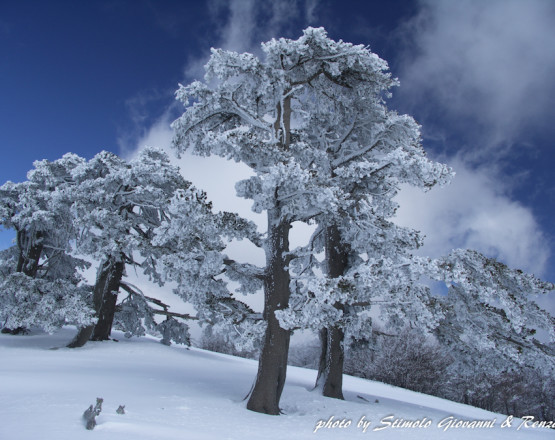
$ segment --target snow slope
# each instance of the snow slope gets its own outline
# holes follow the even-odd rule
[[[192,348],[163,346],[153,339],[145,338],[128,340],[122,337],[119,342],[92,342],[83,348],[73,350],[62,347],[73,337],[74,330],[66,328],[53,335],[37,334],[26,336],[0,335],[0,439],[19,440],[59,440],[100,439],[104,440],[265,439],[269,440],[378,438],[387,439],[555,439],[555,430],[518,426],[522,421],[514,419],[511,427],[500,428],[506,417],[464,405],[370,381],[346,376],[344,385],[346,402],[325,398],[311,391],[316,372],[290,366],[281,404],[284,416],[267,416],[246,410],[244,398],[251,386],[257,371],[257,362]],[[494,428],[438,428],[438,423],[450,416],[468,420],[496,420]],[[86,431],[81,416],[84,411],[97,397],[104,397],[103,410],[93,431]],[[430,421],[428,428],[395,428],[379,421],[389,416],[384,422],[392,422],[396,418]],[[352,421],[348,427],[323,428],[314,433],[319,421],[326,422],[333,416],[333,421]],[[370,425],[366,431],[357,426],[362,416]],[[116,408],[125,404],[126,415],[116,414]]]

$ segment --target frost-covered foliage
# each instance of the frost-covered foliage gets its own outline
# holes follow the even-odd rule
[[[158,249],[159,255],[158,263],[165,280],[171,280],[177,284],[175,292],[196,309],[199,323],[214,326],[213,331],[219,331],[236,344],[257,344],[260,334],[253,335],[253,329],[260,325],[255,323],[261,318],[233,295],[228,286],[229,280],[239,282],[238,293],[254,293],[262,288],[259,268],[248,264],[241,264],[229,259],[223,252],[226,246],[226,239],[242,239],[247,236],[256,243],[259,239],[255,225],[232,213],[213,213],[205,193],[195,188],[192,187],[176,191],[168,206],[165,219],[153,232],[153,245]]]
[[[238,194],[254,200],[253,209],[258,212],[274,207],[279,201],[283,216],[301,220],[323,212],[334,212],[352,203],[346,200],[354,191],[363,194],[395,191],[387,179],[378,189],[377,184],[386,176],[395,176],[396,180],[426,186],[445,180],[448,171],[445,166],[427,160],[420,145],[419,127],[411,117],[387,111],[383,98],[396,83],[387,70],[387,63],[363,46],[330,40],[323,29],[308,28],[298,40],[281,39],[269,41],[261,46],[267,58],[263,61],[250,54],[240,54],[214,49],[207,65],[206,82],[195,82],[179,89],[176,97],[190,107],[173,125],[176,132],[174,143],[179,151],[189,148],[201,155],[214,154],[245,163],[255,170],[256,175],[237,184]]]
[[[34,170],[29,171],[27,181],[20,183],[7,182],[0,187],[0,222],[3,227],[16,231],[16,245],[2,253],[0,264],[2,276],[0,291],[0,320],[3,326],[13,329],[34,326],[50,331],[64,324],[84,325],[91,323],[92,315],[88,300],[89,290],[82,285],[82,279],[78,271],[88,266],[86,262],[73,256],[73,244],[77,233],[71,213],[72,195],[75,185],[72,175],[73,171],[85,161],[74,154],[66,154],[61,159],[51,162],[46,160],[34,162]]]
[[[77,286],[69,281],[63,280],[50,280],[42,278],[32,278],[23,273],[15,272],[0,281],[2,326],[9,329],[39,327],[50,333],[64,325],[86,325],[93,322],[93,312],[86,299],[90,292],[90,287],[85,285]]]
[[[190,345],[189,325],[182,320],[185,318],[191,318],[187,315],[182,315],[168,311],[168,306],[164,304],[159,300],[147,297],[138,290],[131,290],[130,285],[125,285],[129,293],[127,297],[122,300],[118,306],[114,319],[114,327],[119,330],[124,331],[127,338],[134,336],[142,336],[147,333],[154,335],[161,336],[161,342],[165,345],[171,345],[172,341],[178,344]],[[165,315],[166,319],[159,323],[155,319],[155,314]]]
[[[77,243],[80,252],[100,262],[94,301],[100,319],[97,325],[106,323],[102,332],[96,328],[92,338],[105,339],[109,333],[112,320],[116,312],[115,323],[125,330],[127,336],[145,334],[146,330],[156,331],[157,326],[154,316],[159,311],[148,303],[140,292],[133,292],[116,310],[114,297],[122,286],[126,264],[138,267],[154,281],[161,285],[164,281],[161,274],[158,261],[164,251],[153,245],[154,230],[167,219],[169,203],[176,192],[187,190],[191,185],[181,175],[178,168],[173,166],[165,153],[155,148],[144,148],[136,158],[128,162],[109,152],[101,152],[74,170],[73,177],[77,184],[73,198],[72,212],[76,226],[81,231]],[[105,290],[109,287],[114,290],[110,292]],[[124,266],[117,271],[118,264]],[[133,290],[128,285],[126,290]],[[97,283],[103,282],[104,287]]]
[[[310,150],[302,137],[306,129],[301,116],[315,105],[304,98],[313,69],[322,70],[314,65],[327,62],[314,60],[306,35],[299,41],[273,40],[263,45],[267,60],[262,61],[253,55],[213,49],[211,58],[206,67],[206,82],[195,82],[178,90],[177,98],[188,106],[187,111],[173,124],[176,134],[174,143],[179,152],[189,148],[201,155],[217,155],[245,163],[253,169],[255,176],[240,182],[236,186],[239,195],[254,200],[253,209],[258,212],[275,209],[279,204],[280,212],[275,221],[286,218],[291,221],[306,216],[309,211],[330,205],[336,197],[328,186],[317,188],[313,187],[314,180],[309,170],[301,167],[297,160],[304,150]],[[307,34],[321,35],[317,30],[306,30]],[[307,60],[303,61],[303,51],[307,51]]]
[[[280,50],[288,53],[299,52],[279,62],[302,78],[309,78],[291,109],[299,111],[291,136],[300,142],[292,145],[298,168],[304,171],[303,186],[310,179],[312,187],[321,188],[317,202],[318,210],[308,208],[305,219],[316,221],[319,226],[308,246],[292,253],[297,259],[291,262],[294,290],[289,311],[279,313],[281,323],[288,328],[301,327],[319,328],[338,325],[354,337],[365,338],[370,330],[370,307],[381,304],[380,310],[398,326],[417,321],[426,325],[433,325],[427,289],[417,283],[420,276],[418,267],[412,267],[410,252],[422,244],[418,232],[394,224],[391,220],[398,208],[394,198],[401,184],[408,184],[425,189],[448,182],[453,174],[447,166],[428,159],[421,145],[420,128],[413,118],[388,110],[385,101],[396,82],[389,73],[387,63],[365,47],[328,40],[323,29],[307,29],[302,38],[295,42],[283,39],[269,43],[275,62],[284,56],[277,56]],[[320,263],[313,255],[326,249],[326,259]],[[304,192],[290,193],[298,200]],[[338,235],[331,237],[331,228],[338,229]],[[346,261],[334,261],[338,256]],[[337,248],[332,253],[327,247]],[[300,90],[300,84],[293,89]]]
[[[160,225],[165,217],[165,210],[176,190],[188,188],[190,184],[180,174],[178,168],[170,164],[169,158],[163,151],[153,148],[144,148],[136,158],[128,162],[109,152],[101,152],[74,170],[74,178],[78,184],[72,207],[76,224],[80,228],[79,251],[98,260],[109,258],[139,264],[148,275],[158,280],[155,263],[156,255],[150,241],[153,235],[153,229]],[[135,253],[142,257],[141,261],[135,263]]]
[[[147,330],[152,334],[156,334],[156,329],[157,325],[152,308],[144,296],[138,293],[131,294],[120,302],[114,318],[114,327],[119,330],[124,331],[126,337],[137,336],[141,336],[145,335]]]
[[[4,249],[0,251],[0,275],[3,279],[16,271],[19,254],[19,250],[17,246],[11,246],[10,248]]]
[[[286,328],[308,328],[316,331],[322,328],[340,326],[349,338],[367,340],[372,338],[372,321],[377,318],[384,324],[398,331],[408,325],[429,329],[435,328],[442,316],[442,311],[426,285],[419,282],[423,273],[420,267],[414,264],[409,256],[400,254],[395,259],[386,257],[362,259],[351,255],[350,264],[344,275],[333,278],[322,276],[316,271],[309,277],[301,273],[294,281],[294,291],[289,309],[277,313],[281,323]]]
[[[72,257],[71,241],[75,239],[76,232],[71,214],[72,194],[75,184],[72,176],[73,170],[83,164],[83,160],[74,154],[66,154],[61,159],[51,162],[46,160],[34,162],[34,169],[28,172],[28,181],[20,183],[7,182],[0,189],[0,220],[3,227],[16,231],[16,247],[18,253],[16,271],[24,273],[32,277],[68,278],[75,277],[75,269],[87,266],[85,262]]]
[[[447,282],[449,286],[448,296],[442,301],[444,316],[435,331],[439,341],[449,347],[460,364],[459,368],[466,368],[471,376],[478,370],[486,374],[491,371],[511,370],[520,366],[555,372],[555,319],[547,312],[541,309],[533,300],[539,295],[544,295],[555,289],[555,285],[540,280],[533,275],[509,268],[505,265],[474,251],[457,249],[447,256],[430,262],[431,274],[434,278]],[[542,331],[549,342],[542,342],[535,337]]]
[[[165,345],[170,345],[172,340],[173,341],[178,344],[190,345],[190,335],[187,326],[183,325],[183,323],[178,321],[172,317],[168,316],[164,321],[157,325],[156,330],[160,332],[162,335],[161,343]]]

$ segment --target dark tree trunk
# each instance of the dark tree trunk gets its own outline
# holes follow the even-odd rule
[[[98,267],[97,276],[93,292],[93,305],[96,316],[98,316],[102,302],[103,294],[105,289],[108,276],[108,271],[106,270],[107,262],[106,260]],[[69,348],[77,348],[83,346],[91,339],[95,325],[93,324],[80,328],[74,339],[66,346]]]
[[[344,334],[342,329],[338,325],[327,329],[322,329],[320,333],[321,347],[321,353],[317,378],[316,383],[316,388],[320,389],[324,396],[333,398],[344,399],[342,392],[342,385],[344,357]],[[327,273],[330,278],[336,278],[344,274],[348,267],[348,260],[349,250],[347,246],[342,243],[340,231],[336,225],[331,225],[326,228],[325,237],[325,242]],[[335,307],[342,309],[342,304],[336,304]]]
[[[67,346],[69,348],[78,348],[84,346],[90,339],[92,335],[94,329],[94,325],[90,325],[83,327],[79,328],[77,335],[74,338]]]
[[[279,403],[282,391],[285,383],[290,336],[290,331],[281,328],[275,315],[275,311],[287,308],[290,294],[289,282],[290,278],[285,259],[285,254],[289,249],[289,222],[279,222],[279,209],[268,210],[268,239],[266,250],[266,274],[264,286],[265,294],[264,310],[263,315],[267,325],[263,347],[260,355],[258,372],[254,386],[246,409],[272,415],[280,414]]]
[[[91,325],[80,328],[76,336],[66,347],[75,348],[84,346],[88,340],[104,340],[109,339],[115,311],[115,305],[117,298],[117,293],[123,275],[124,263],[108,259],[100,265],[97,273],[97,277],[93,291],[93,304],[98,320],[96,325]],[[102,324],[98,331],[99,336],[97,339],[97,327]],[[105,335],[107,337],[100,337]]]
[[[343,330],[339,327],[335,326],[328,329],[321,330],[321,334],[325,331],[325,341],[321,335],[322,348],[322,353],[316,383],[316,387],[321,390],[323,396],[340,399],[344,399],[342,392],[342,382],[344,359],[344,352],[343,348],[344,336]]]
[[[319,333],[319,337],[321,350],[320,355],[319,361],[318,372],[315,387],[315,389],[323,390],[325,381],[326,373],[326,364],[328,357],[327,351],[328,347],[328,328],[322,328]]]
[[[125,264],[121,258],[119,262],[111,259],[104,264],[103,271],[106,271],[106,277],[98,314],[98,320],[94,327],[93,333],[91,339],[97,341],[108,340],[110,336],[115,312],[118,293],[123,274]]]
[[[32,278],[36,277],[38,270],[40,258],[43,250],[43,246],[42,241],[43,235],[41,232],[37,232],[35,236],[31,237],[23,231],[17,231],[17,240],[19,251],[19,257],[16,272],[24,273],[26,275]]]

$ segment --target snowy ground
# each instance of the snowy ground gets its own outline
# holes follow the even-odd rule
[[[172,439],[265,439],[269,440],[378,438],[387,439],[555,439],[555,430],[520,426],[521,420],[513,419],[511,427],[500,428],[507,417],[460,404],[357,378],[345,377],[345,401],[324,398],[310,391],[315,378],[315,371],[290,366],[281,404],[284,416],[268,416],[247,411],[243,398],[250,388],[257,371],[257,362],[195,349],[163,346],[153,339],[146,338],[87,344],[84,348],[73,350],[62,348],[73,336],[74,330],[64,329],[54,335],[38,334],[27,336],[0,335],[0,439],[12,440],[147,439],[157,440]],[[85,430],[81,417],[83,412],[97,397],[104,397],[103,410],[93,431]],[[448,417],[464,420],[495,420],[495,428],[439,428],[438,423],[448,424]],[[398,429],[385,423],[400,419],[430,422],[428,427]],[[332,428],[323,427],[314,433],[319,421],[326,423],[330,419],[349,426]],[[362,417],[371,423],[364,432],[359,423]],[[118,405],[125,405],[126,415],[115,414]]]

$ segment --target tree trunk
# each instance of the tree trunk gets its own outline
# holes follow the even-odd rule
[[[267,324],[263,347],[260,355],[258,372],[255,383],[246,409],[272,415],[280,414],[279,403],[282,391],[285,383],[290,336],[290,331],[281,328],[275,315],[275,311],[287,308],[290,294],[289,284],[290,280],[289,272],[286,267],[285,254],[289,249],[289,235],[290,223],[285,221],[279,221],[279,209],[268,210],[268,240],[266,246],[266,273],[264,287],[265,299],[263,316]]]
[[[343,350],[344,335],[343,330],[337,326],[321,330],[322,351],[316,384],[316,388],[320,389],[323,396],[344,400],[342,392],[342,380],[344,360],[344,348]],[[322,336],[324,332],[325,340]]]
[[[88,340],[105,340],[109,338],[111,331],[115,309],[115,302],[117,299],[117,292],[123,275],[124,263],[106,259],[99,267],[95,284],[93,291],[93,304],[98,320],[97,324],[81,327],[75,337],[67,346],[69,348],[76,348],[84,346]],[[96,328],[101,323],[97,334]],[[96,335],[105,337],[95,338]],[[101,322],[101,316],[103,317],[103,321]]]
[[[124,269],[125,264],[121,258],[118,262],[111,259],[106,261],[103,266],[102,270],[106,272],[106,277],[102,294],[101,303],[99,307],[98,320],[94,328],[91,340],[97,341],[108,340],[110,336],[115,312],[118,293]]]
[[[94,325],[92,324],[87,326],[79,328],[77,335],[74,338],[67,346],[69,348],[78,348],[84,346],[90,339],[92,335],[94,329]]]
[[[342,381],[344,358],[344,332],[338,325],[327,329],[322,329],[320,333],[321,347],[321,353],[317,378],[315,387],[321,390],[324,396],[340,399],[344,399],[342,392]],[[348,267],[348,257],[349,251],[347,246],[342,243],[339,228],[335,225],[326,227],[325,238],[327,273],[330,278],[336,278],[344,274]],[[336,304],[335,307],[342,309],[342,304]]]
[[[35,278],[37,274],[40,259],[43,249],[42,239],[44,235],[40,232],[36,233],[35,237],[31,237],[27,234],[21,231],[17,231],[17,240],[19,251],[19,257],[16,272],[23,273],[31,278]]]
[[[315,389],[319,389],[323,393],[324,384],[326,380],[326,363],[328,359],[328,352],[327,354],[328,346],[328,328],[322,328],[319,333],[319,337],[321,349],[319,361],[318,372],[315,387]]]
[[[93,292],[93,306],[96,314],[98,317],[102,301],[103,293],[107,282],[108,272],[105,268],[108,261],[104,261],[98,268],[97,275]],[[84,346],[91,338],[95,325],[93,324],[80,328],[74,339],[66,346],[69,348],[76,348]]]

